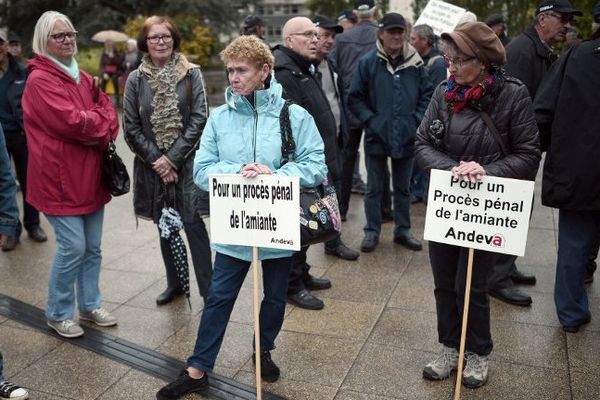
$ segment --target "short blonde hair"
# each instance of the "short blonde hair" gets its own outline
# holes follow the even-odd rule
[[[56,21],[62,21],[67,25],[71,31],[75,31],[73,24],[67,16],[61,13],[54,11],[47,11],[40,16],[35,26],[32,44],[32,48],[34,53],[44,56],[48,56],[48,42]],[[75,54],[77,53],[77,44],[75,40],[74,46]]]
[[[245,60],[254,65],[260,70],[266,63],[272,71],[274,64],[274,58],[270,50],[262,40],[252,35],[247,35],[245,36],[241,36],[232,41],[220,54],[221,60],[226,64],[231,60]]]

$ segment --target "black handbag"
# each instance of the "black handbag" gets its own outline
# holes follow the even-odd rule
[[[116,152],[116,146],[112,140],[103,154],[102,173],[102,179],[105,185],[109,188],[110,192],[113,196],[119,196],[128,193],[130,189],[130,179],[125,165],[120,157]]]
[[[300,213],[301,247],[328,241],[335,238],[340,233],[341,227],[341,220],[336,192],[334,186],[329,184],[327,178],[323,183],[314,188],[300,188]],[[294,160],[294,155],[296,147],[292,134],[289,116],[289,105],[293,103],[287,99],[280,113],[280,124],[282,144],[282,161],[281,165]]]

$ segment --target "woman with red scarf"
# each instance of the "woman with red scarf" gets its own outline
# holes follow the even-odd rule
[[[416,145],[416,160],[423,169],[428,170],[432,168],[451,171],[456,178],[476,182],[486,175],[518,179],[534,180],[541,157],[537,127],[533,112],[531,99],[526,88],[520,81],[505,75],[501,67],[506,61],[504,47],[492,30],[485,23],[469,22],[460,25],[452,32],[442,34],[442,46],[450,74],[448,81],[438,86],[417,132]],[[429,241],[429,253],[434,278],[439,340],[443,348],[437,358],[424,367],[423,378],[434,380],[446,379],[457,368],[465,287],[468,249]],[[466,345],[466,364],[463,374],[463,385],[473,388],[486,384],[488,373],[488,358],[493,346],[491,335],[489,300],[486,290],[486,281],[498,254],[475,250]],[[490,121],[483,120],[489,115]],[[495,128],[498,135],[492,133]]]

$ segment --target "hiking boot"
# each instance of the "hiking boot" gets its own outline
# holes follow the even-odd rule
[[[423,371],[423,377],[430,380],[442,380],[447,378],[450,376],[451,372],[456,370],[458,365],[458,352],[456,349],[443,345],[442,351],[437,358],[426,365]]]
[[[69,320],[58,321],[54,321],[48,320],[47,325],[56,331],[56,333],[63,337],[68,338],[75,338],[83,336],[84,332],[82,328],[74,321],[67,319]]]
[[[280,370],[278,366],[274,363],[271,357],[270,351],[266,350],[267,351],[261,351],[261,377],[264,381],[269,382],[274,382],[278,380],[280,376]],[[253,365],[256,365],[255,352],[252,356]]]
[[[184,370],[176,380],[166,385],[157,392],[156,397],[159,400],[166,400],[177,399],[185,394],[202,392],[207,390],[209,386],[208,377],[206,373],[199,379],[190,378],[188,371]]]
[[[466,352],[465,357],[465,363],[466,365],[463,371],[463,376],[462,381],[465,386],[472,389],[481,387],[486,383],[488,375],[488,356],[481,356],[472,352]]]
[[[29,398],[29,394],[27,390],[18,386],[7,381],[3,381],[5,382],[0,382],[0,399],[20,400],[24,400]]]
[[[86,312],[80,311],[80,319],[93,322],[98,326],[107,327],[117,325],[117,318],[115,317],[105,309],[100,307],[90,312]]]

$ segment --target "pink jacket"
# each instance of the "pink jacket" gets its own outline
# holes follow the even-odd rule
[[[97,211],[111,199],[108,189],[101,182],[102,153],[110,140],[116,138],[119,128],[117,114],[108,97],[101,92],[97,104],[93,100],[93,82],[91,76],[84,72],[80,71],[80,83],[78,84],[52,61],[45,57],[37,56],[28,64],[29,74],[22,100],[24,115],[24,123],[29,153],[28,174],[27,201],[36,208],[46,214],[55,216],[82,215]]]

